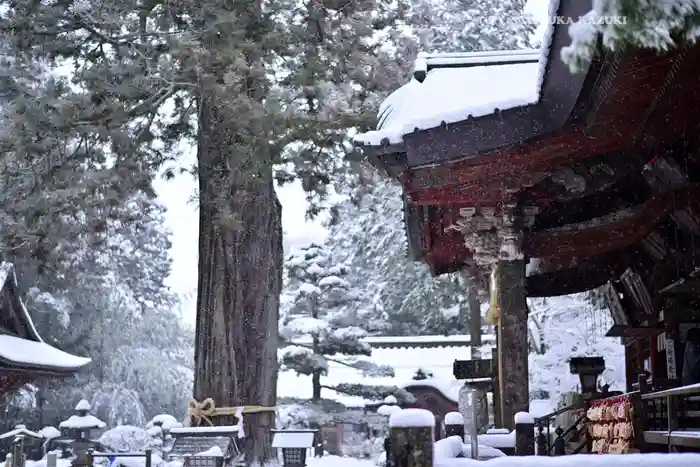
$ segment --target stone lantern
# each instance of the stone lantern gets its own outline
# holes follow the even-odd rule
[[[277,448],[281,450],[284,467],[306,467],[306,456],[307,452],[313,445],[316,430],[281,430],[279,431],[273,431],[274,435],[272,445],[273,448]]]
[[[91,408],[90,404],[85,400],[81,400],[75,407],[75,414],[58,424],[65,438],[73,439],[70,445],[76,458],[72,462],[72,466],[88,466],[88,450],[97,448],[99,443],[95,440],[99,434],[99,430],[105,428],[106,424],[90,413]]]
[[[589,397],[594,397],[597,392],[597,382],[599,377],[606,368],[604,358],[595,356],[593,357],[574,357],[569,360],[570,373],[579,376],[581,388],[581,393]]]

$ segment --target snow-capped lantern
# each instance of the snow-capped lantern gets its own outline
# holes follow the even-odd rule
[[[65,437],[72,438],[77,441],[89,440],[98,438],[101,430],[105,428],[106,424],[94,416],[90,414],[91,407],[89,403],[83,399],[75,407],[75,414],[70,417],[59,424],[59,427]]]
[[[313,446],[317,430],[282,430],[278,431],[273,431],[274,435],[271,447],[281,449],[284,467],[305,467],[307,451]]]

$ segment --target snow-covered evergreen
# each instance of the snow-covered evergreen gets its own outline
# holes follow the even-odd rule
[[[284,310],[286,315],[281,324],[280,335],[289,344],[282,353],[281,362],[283,370],[292,370],[299,374],[312,376],[313,393],[312,400],[320,400],[322,387],[342,392],[342,388],[323,386],[321,378],[328,373],[328,362],[332,361],[358,370],[368,377],[394,376],[390,367],[376,365],[366,358],[371,356],[371,347],[360,339],[367,335],[366,331],[357,325],[357,307],[351,305],[360,298],[361,292],[345,279],[349,270],[344,264],[334,263],[332,257],[320,246],[312,244],[289,257],[287,261],[287,273],[291,283],[296,287],[294,301],[289,309]],[[368,386],[368,397],[374,397],[374,389]],[[360,387],[352,387],[353,392],[363,391]]]

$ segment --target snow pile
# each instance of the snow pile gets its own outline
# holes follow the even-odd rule
[[[214,446],[209,449],[205,451],[195,454],[195,456],[208,457],[224,457],[224,454],[222,450],[219,446]]]
[[[402,410],[399,406],[395,405],[381,405],[377,410],[378,415],[390,416],[394,413]]]
[[[457,412],[450,412],[445,415],[444,421],[445,425],[464,425],[465,421],[463,416],[461,413]]]
[[[456,458],[461,456],[463,451],[463,442],[459,436],[452,436],[436,441],[434,447],[434,454],[435,458],[446,459]]]
[[[40,435],[47,439],[53,439],[57,438],[61,436],[61,434],[59,430],[53,426],[47,426],[38,431]]]
[[[524,412],[519,412],[515,414],[514,420],[515,424],[534,424],[535,421],[533,417],[530,413]]]
[[[491,114],[498,110],[504,110],[536,103],[539,97],[538,80],[538,64],[528,63],[474,67],[437,68],[428,72],[424,81],[420,82],[414,79],[390,95],[381,107],[379,116],[380,129],[357,135],[354,141],[366,145],[379,146],[386,140],[390,144],[399,144],[404,136],[416,130],[423,130],[482,116]]]
[[[142,452],[153,446],[153,439],[147,430],[139,427],[124,425],[107,430],[99,439],[99,443],[106,448],[107,451],[127,453],[125,452]]]
[[[390,417],[389,421],[390,427],[400,427],[404,428],[413,427],[434,427],[436,422],[434,414],[427,410],[415,408],[410,408],[394,412]]]
[[[484,445],[496,448],[513,448],[515,445],[515,430],[507,434],[488,434],[478,435],[478,441],[479,445]]]

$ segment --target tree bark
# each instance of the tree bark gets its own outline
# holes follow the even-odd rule
[[[312,373],[312,401],[316,402],[320,401],[321,397],[321,388],[322,390],[321,381],[321,371],[316,371]],[[320,355],[319,344],[319,338],[314,335],[312,343],[312,352],[316,355]],[[314,316],[315,318],[318,316]]]
[[[279,297],[282,284],[283,249],[282,244],[281,209],[273,184],[272,160],[259,122],[241,121],[242,115],[232,115],[230,108],[220,104],[220,96],[200,96],[198,161],[199,169],[200,223],[194,397],[200,402],[209,397],[213,398],[217,407],[232,407],[246,405],[276,406],[276,396]],[[243,448],[248,464],[264,461],[271,455],[269,435],[274,426],[275,412],[264,412],[244,416],[245,437]],[[214,424],[227,425],[237,423],[234,416],[216,416],[211,419]]]

